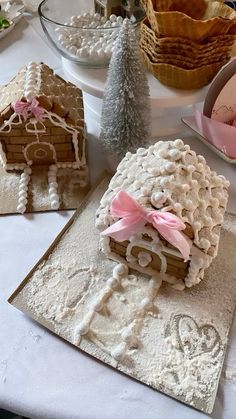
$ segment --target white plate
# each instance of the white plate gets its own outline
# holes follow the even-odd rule
[[[218,149],[213,145],[204,137],[199,133],[195,122],[195,117],[193,116],[187,116],[182,118],[182,122],[190,128],[199,139],[225,161],[232,164],[236,164],[236,159],[232,158],[229,157],[220,150]]]
[[[11,16],[10,22],[11,22],[9,27],[4,29],[0,29],[0,39],[4,37],[10,32],[11,32],[13,28],[14,28],[16,23],[22,18],[24,10],[24,7],[18,7],[18,10],[16,10],[16,13],[14,17]]]

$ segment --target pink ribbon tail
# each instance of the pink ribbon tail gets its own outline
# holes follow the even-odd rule
[[[160,226],[159,224],[158,229],[159,233],[171,244],[179,250],[183,257],[184,261],[186,261],[189,259],[190,251],[190,247],[188,242],[181,232],[177,230],[173,229],[169,229],[165,226],[164,225]]]

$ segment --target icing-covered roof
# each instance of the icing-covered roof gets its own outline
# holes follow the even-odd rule
[[[42,107],[66,119],[70,124],[83,126],[83,106],[82,93],[80,89],[71,83],[67,82],[57,75],[45,64],[31,62],[20,70],[17,74],[6,86],[0,87],[0,116],[8,115],[11,104],[18,100],[29,100],[34,97],[36,97]]]
[[[119,165],[116,173],[111,180],[108,189],[104,195],[97,213],[97,226],[101,231],[114,222],[114,220],[109,211],[111,201],[119,190],[125,190],[145,208],[154,208],[173,212],[184,221],[195,245],[211,256],[215,256],[217,252],[220,230],[227,202],[229,182],[222,176],[218,175],[207,165],[204,157],[191,150],[189,145],[185,145],[182,140],[178,139],[174,141],[160,141],[146,149],[140,148],[132,155],[129,151]]]

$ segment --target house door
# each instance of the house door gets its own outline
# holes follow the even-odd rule
[[[36,143],[32,143],[25,147],[24,153],[27,163],[29,163],[39,165],[49,165],[55,163],[56,163],[56,153],[54,148],[52,144],[49,144],[45,142],[34,142]]]

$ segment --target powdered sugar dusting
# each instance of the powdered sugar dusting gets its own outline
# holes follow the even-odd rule
[[[149,277],[134,271],[127,272],[122,266],[105,258],[98,248],[99,234],[94,225],[95,213],[102,195],[108,186],[105,180],[92,196],[86,207],[63,236],[48,258],[39,265],[28,282],[14,301],[14,305],[28,312],[36,319],[61,336],[90,354],[133,377],[184,402],[208,413],[212,411],[225,351],[228,331],[232,320],[235,301],[236,264],[235,260],[236,242],[236,225],[234,217],[227,217],[222,233],[219,254],[199,285],[191,289],[178,292],[171,284],[163,283],[159,277]]]

